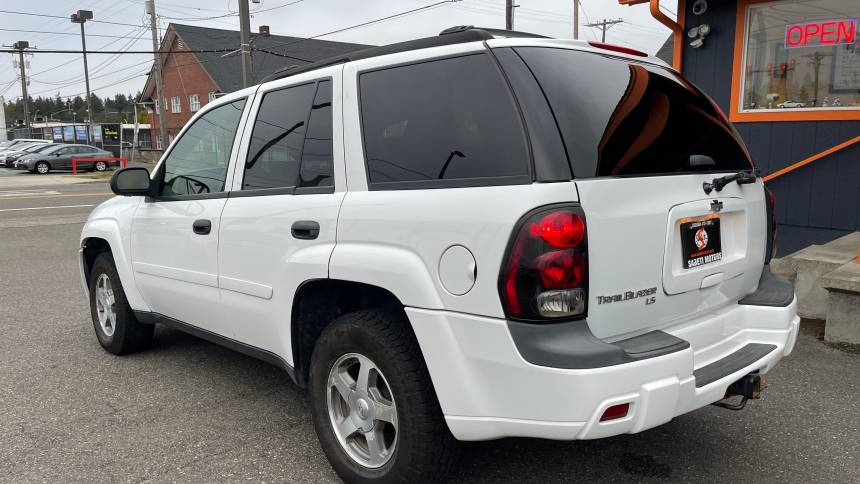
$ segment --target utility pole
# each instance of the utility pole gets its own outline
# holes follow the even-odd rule
[[[28,41],[19,41],[13,44],[13,49],[18,50],[19,58],[19,63],[22,92],[25,125],[28,132],[27,137],[31,137],[29,111],[27,87],[26,66],[24,58],[24,50],[30,47]]]
[[[573,0],[573,37],[575,40],[579,38],[579,14],[580,0]]]
[[[240,40],[241,44],[240,49],[243,87],[247,87],[253,84],[252,61],[250,54],[250,16],[248,0],[238,0],[239,7],[240,27]]]
[[[606,42],[606,33],[609,28],[616,24],[622,23],[624,19],[603,19],[602,21],[586,24],[587,27],[597,27],[601,28],[602,32],[602,38],[601,42]]]
[[[159,120],[159,136],[162,141],[162,149],[166,149],[166,144],[168,139],[166,133],[166,119],[165,114],[166,104],[166,100],[163,89],[162,70],[162,66],[158,36],[155,6],[154,0],[146,0],[146,13],[150,15],[150,24],[154,57],[154,73],[156,81],[156,93],[157,99],[154,108]]]
[[[87,20],[90,20],[94,17],[92,11],[84,10],[78,10],[77,13],[71,14],[71,22],[80,24],[81,33],[82,49],[84,68],[87,106],[87,121],[88,125],[87,132],[87,140],[88,144],[91,143],[91,132],[93,128],[93,124],[91,98],[89,79],[88,74],[87,53],[85,39],[85,30],[84,25]]]

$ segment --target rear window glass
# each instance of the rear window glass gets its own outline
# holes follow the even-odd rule
[[[370,188],[408,188],[498,184],[530,182],[528,152],[520,119],[513,100],[494,62],[485,53],[451,58],[363,73],[360,77],[361,111]]]
[[[734,129],[699,90],[667,69],[579,51],[550,48],[516,48],[517,52],[530,68],[544,91],[558,123],[576,177],[658,175],[699,171],[734,171],[752,168],[747,152]],[[690,161],[692,155],[703,155],[713,159],[714,164],[691,166]]]

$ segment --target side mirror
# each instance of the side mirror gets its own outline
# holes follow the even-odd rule
[[[143,167],[130,167],[116,171],[111,178],[110,186],[113,193],[122,196],[141,196],[150,195],[151,189],[151,184],[150,175],[147,169]]]

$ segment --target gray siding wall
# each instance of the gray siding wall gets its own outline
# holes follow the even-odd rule
[[[779,225],[778,245],[780,254],[785,255],[811,244],[821,244],[853,231],[860,230],[860,143],[769,182],[768,186],[774,191],[777,202],[777,217]],[[760,122],[735,124],[746,143],[757,165],[764,174],[769,174],[854,137],[860,136],[860,121],[825,121],[819,122]],[[710,0],[707,12],[698,17],[688,12],[686,23],[688,28],[705,22],[713,29],[702,48],[692,49],[685,38],[683,58],[683,74],[713,98],[728,114],[730,100],[736,12],[736,0]]]

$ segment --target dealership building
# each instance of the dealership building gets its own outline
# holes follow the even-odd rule
[[[659,0],[618,0],[632,8],[648,8],[654,17],[672,30],[673,34],[662,51],[667,59],[690,80],[712,97],[734,124],[745,141],[757,166],[776,195],[780,254],[786,254],[811,244],[820,244],[860,229],[860,45],[858,39],[860,0],[679,0],[676,20],[661,11]]]

